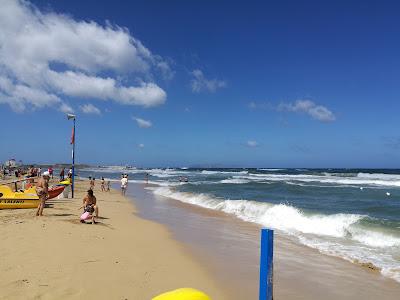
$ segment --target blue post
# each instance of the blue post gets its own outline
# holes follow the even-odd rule
[[[76,120],[74,116],[73,123],[74,139],[73,143],[72,158],[72,187],[71,185],[72,198],[74,198],[74,194],[75,180],[75,140],[76,142],[75,122]]]
[[[261,232],[260,269],[259,295],[259,300],[273,300],[273,230],[267,229],[262,229]]]

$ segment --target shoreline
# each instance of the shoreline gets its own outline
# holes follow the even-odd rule
[[[252,299],[258,296],[259,234],[260,226],[254,223],[242,221],[231,215],[182,202],[162,196],[154,195],[151,191],[144,189],[144,184],[132,184],[134,198],[140,216],[165,225],[174,233],[174,238],[190,246],[192,252],[218,277],[218,281],[231,289],[230,293],[231,299],[241,299],[245,296]],[[295,242],[277,231],[275,235],[275,279],[274,294],[281,299],[321,299],[322,295],[326,299],[363,299],[368,298],[397,299],[400,289],[400,284],[395,280],[382,276],[378,270],[372,270],[366,266],[352,263],[341,258],[324,254],[317,250]]]
[[[95,225],[86,225],[79,222],[81,200],[89,184],[79,179],[76,183],[76,199],[50,199],[44,211],[44,217],[34,217],[35,209],[9,210],[0,210],[0,219],[2,238],[0,249],[2,256],[0,263],[0,299],[31,299],[35,298],[46,299],[64,298],[73,299],[93,298],[104,299],[150,299],[161,293],[181,287],[192,287],[201,290],[214,299],[226,299],[223,290],[204,266],[192,256],[185,245],[172,238],[171,233],[166,227],[138,216],[136,207],[128,198],[120,195],[118,191],[112,189],[110,193],[100,192],[99,183],[95,189],[100,211],[99,223]]]

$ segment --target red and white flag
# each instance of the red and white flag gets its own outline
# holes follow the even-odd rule
[[[74,126],[72,129],[71,141],[70,144],[74,144],[75,138]]]

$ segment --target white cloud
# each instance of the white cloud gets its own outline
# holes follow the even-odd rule
[[[103,100],[113,100],[122,104],[131,105],[140,105],[146,107],[156,106],[164,103],[166,98],[166,93],[154,83],[143,83],[137,87],[126,87],[120,86],[116,80],[112,78],[103,78],[91,76],[81,73],[66,71],[68,72],[58,73],[53,71],[49,71],[49,80],[53,86],[67,95],[75,97],[92,98]]]
[[[81,106],[80,105],[80,109],[83,113],[88,114],[92,114],[101,115],[101,113],[100,109],[95,106],[91,104],[86,104]]]
[[[152,126],[152,122],[150,121],[135,117],[133,117],[133,120],[135,120],[140,128],[150,128]]]
[[[156,63],[157,68],[159,69],[164,80],[170,80],[175,76],[175,72],[172,70],[170,65],[168,62],[164,61],[163,61],[160,57]]]
[[[210,80],[205,78],[205,77],[202,71],[198,69],[196,69],[191,72],[191,75],[194,77],[191,81],[191,87],[193,92],[200,92],[204,91],[209,92],[215,92],[217,89],[226,87],[226,81],[215,79]]]
[[[51,106],[57,104],[61,102],[60,98],[56,95],[45,91],[39,88],[32,87],[22,84],[17,84],[13,82],[8,78],[0,75],[0,103],[6,103],[10,105],[15,112],[23,112],[28,104],[32,109],[38,108],[42,108],[46,106]]]
[[[68,114],[69,113],[74,113],[74,111],[72,107],[65,103],[63,103],[60,108],[59,110],[64,113]]]
[[[141,42],[133,37],[127,29],[109,24],[102,26],[93,21],[78,21],[69,16],[51,12],[43,13],[26,1],[2,0],[0,14],[0,103],[7,103],[16,111],[24,111],[27,106],[37,108],[48,106],[63,107],[59,110],[66,110],[68,105],[63,102],[63,97],[74,97],[104,100],[112,100],[124,105],[138,105],[147,107],[159,105],[165,102],[167,93],[156,84],[147,79],[152,78],[152,72],[158,72],[162,77],[171,78],[173,73],[168,62],[163,60],[160,56],[152,54]],[[123,85],[122,80],[132,73],[139,79],[140,85]],[[105,72],[111,76],[116,77],[102,77]]]
[[[142,143],[141,143],[139,144],[138,145],[139,148],[144,148],[146,146]]]
[[[250,141],[247,141],[246,145],[249,147],[253,147],[251,148],[257,147],[259,146],[258,142],[253,140],[248,140]]]
[[[333,112],[328,109],[327,107],[317,104],[310,100],[298,100],[293,103],[281,103],[278,107],[278,111],[285,111],[302,113],[306,113],[314,119],[324,122],[331,122],[336,120],[336,117]]]

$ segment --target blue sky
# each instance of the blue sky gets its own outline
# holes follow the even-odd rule
[[[70,158],[69,138],[72,124],[66,120],[65,113],[72,110],[77,116],[77,161],[81,163],[102,164],[128,164],[142,166],[194,166],[313,167],[400,167],[399,101],[400,87],[400,30],[399,5],[394,2],[358,1],[278,1],[249,1],[238,3],[227,1],[102,1],[44,1],[22,2],[6,0],[0,18],[0,50],[0,111],[2,118],[0,161],[13,157],[28,162],[68,162]]]

